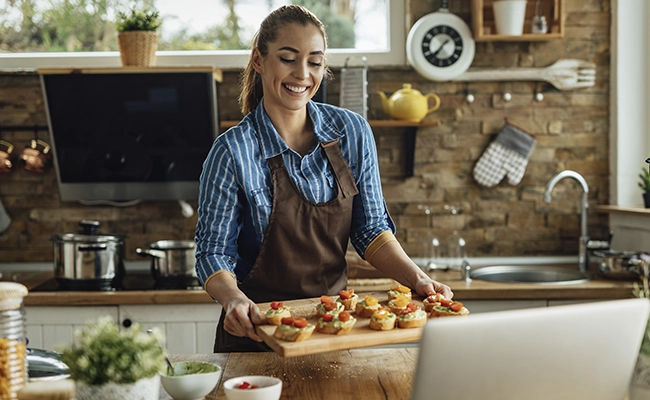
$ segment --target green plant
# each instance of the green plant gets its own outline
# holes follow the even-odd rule
[[[81,381],[91,385],[100,385],[110,382],[127,384],[132,383],[144,378],[150,378],[154,376],[165,368],[164,351],[158,343],[164,342],[164,336],[159,328],[153,328],[151,336],[137,323],[126,329],[121,330],[111,316],[104,316],[95,321],[88,321],[85,327],[76,330],[74,334],[75,342],[62,352],[62,361],[69,367],[71,378],[76,381]]]
[[[118,32],[133,31],[156,31],[161,26],[162,22],[158,11],[149,9],[137,10],[133,7],[129,14],[122,12],[117,13],[118,20],[116,26]]]
[[[639,186],[644,192],[650,192],[650,169],[642,168],[642,172],[638,175],[640,179]]]

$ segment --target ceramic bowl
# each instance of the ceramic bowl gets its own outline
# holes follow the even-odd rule
[[[186,361],[174,363],[174,375],[170,376],[161,373],[161,383],[165,391],[175,400],[193,400],[202,399],[214,389],[222,373],[222,369],[217,365],[205,362],[200,362]],[[203,371],[197,373],[199,370]]]
[[[223,385],[226,397],[229,400],[277,400],[280,398],[282,390],[282,381],[278,378],[267,376],[242,376],[227,380]],[[248,384],[258,386],[254,389],[239,389],[240,385],[246,381]]]

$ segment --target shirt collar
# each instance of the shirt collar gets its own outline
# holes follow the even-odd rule
[[[267,160],[290,149],[277,132],[263,106],[263,97],[252,114],[262,153]],[[345,135],[338,129],[327,121],[325,117],[325,110],[322,110],[314,101],[309,101],[307,105],[308,114],[312,121],[316,138],[319,143],[324,142],[330,142]]]

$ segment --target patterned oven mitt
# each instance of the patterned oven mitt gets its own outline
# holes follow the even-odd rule
[[[536,144],[536,140],[534,136],[511,124],[506,121],[496,138],[488,147],[476,164],[473,171],[473,175],[477,182],[486,187],[492,187],[496,185],[507,175],[509,184],[513,186],[519,184],[524,175],[528,160]]]

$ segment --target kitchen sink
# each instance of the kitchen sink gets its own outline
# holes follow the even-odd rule
[[[582,273],[576,268],[576,270],[558,267],[528,265],[526,266],[493,266],[478,268],[470,272],[471,279],[503,283],[527,283],[545,285],[562,285],[586,283],[590,280],[586,275]]]

